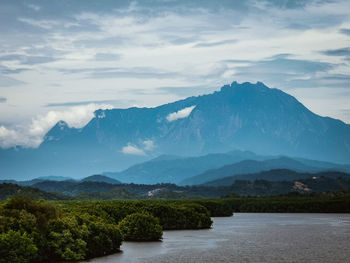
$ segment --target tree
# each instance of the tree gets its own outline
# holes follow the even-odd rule
[[[10,230],[6,233],[0,234],[0,253],[1,257],[0,259],[0,263],[9,263],[7,262],[16,263],[28,263],[33,261],[37,256],[37,247],[34,245],[32,237],[31,239],[26,232],[22,234],[17,231]]]
[[[162,227],[160,226],[158,218],[146,213],[136,213],[126,216],[118,225],[124,239],[130,241],[156,241],[161,240],[162,236]]]
[[[58,219],[50,221],[48,227],[48,241],[49,239],[48,246],[51,254],[55,259],[60,260],[80,260],[85,258],[86,254],[86,249],[87,243],[83,240],[86,240],[89,234],[87,226],[85,224],[79,225],[75,216],[70,217],[65,217]]]

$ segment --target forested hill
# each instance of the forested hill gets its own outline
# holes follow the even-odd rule
[[[298,192],[302,194],[309,194],[319,192],[342,190],[350,189],[350,178],[349,174],[339,173],[335,172],[312,174],[300,174],[290,171],[289,178],[282,180],[267,181],[261,179],[272,176],[268,173],[250,175],[252,180],[233,180],[229,178],[222,181],[208,183],[208,185],[188,186],[179,186],[172,184],[158,184],[154,185],[132,184],[111,184],[100,182],[75,182],[67,181],[63,182],[45,181],[35,184],[31,187],[23,187],[9,183],[0,184],[1,188],[1,198],[5,199],[16,194],[29,195],[39,198],[50,200],[68,199],[85,200],[93,199],[100,200],[129,199],[191,199],[220,197],[232,193],[244,196],[259,196],[287,194],[291,192]],[[281,171],[271,171],[272,174],[282,172]]]
[[[239,174],[218,179],[217,180],[209,181],[201,185],[208,186],[228,186],[233,185],[235,181],[239,180],[250,181],[261,180],[265,180],[274,182],[281,181],[293,181],[305,179],[312,179],[314,180],[322,178],[326,178],[337,179],[337,178],[350,179],[350,174],[348,173],[333,171],[325,171],[316,173],[298,172],[286,169],[276,169],[272,170],[256,173],[248,174]]]
[[[0,184],[0,200],[5,200],[13,196],[18,195],[27,196],[32,198],[33,199],[57,200],[67,200],[71,198],[62,194],[58,193],[47,192],[36,188],[25,186],[20,186],[15,184],[9,183],[4,183]]]

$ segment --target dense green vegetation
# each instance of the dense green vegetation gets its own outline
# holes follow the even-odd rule
[[[186,199],[215,198],[223,196],[229,193],[235,193],[241,196],[262,196],[288,194],[290,192],[295,190],[295,181],[302,183],[309,192],[318,192],[342,190],[350,188],[350,174],[337,172],[299,173],[287,170],[272,170],[269,171],[241,176],[240,175],[232,176],[211,182],[206,185],[188,186],[179,186],[172,184],[157,184],[153,185],[131,184],[112,184],[104,182],[97,182],[85,181],[81,182],[67,181],[41,181],[32,185],[33,188],[17,186],[9,183],[0,184],[0,199],[5,200],[13,194],[22,192],[27,193],[36,193],[35,188],[41,189],[37,194],[40,198],[52,200],[74,199],[77,200],[106,200],[129,199]],[[301,188],[296,190],[303,191]],[[50,192],[45,194],[43,191]]]
[[[322,212],[345,213],[350,212],[350,191],[340,191],[324,193],[300,193],[296,192],[286,195],[258,197],[241,197],[235,194],[231,194],[219,199],[175,200],[149,200],[79,201],[73,200],[51,201],[37,201],[21,196],[17,196],[0,204],[0,263],[7,262],[51,262],[80,260],[118,252],[123,240],[140,241],[161,240],[163,230],[211,228],[212,223],[211,216],[230,216],[234,212]]]
[[[0,204],[0,262],[51,262],[80,260],[108,254],[118,252],[123,239],[137,241],[161,240],[163,229],[193,229],[210,228],[212,224],[209,211],[205,206],[188,201],[159,201],[155,200],[139,201],[34,201],[24,196],[17,196]]]
[[[51,192],[46,192],[42,190],[36,188],[25,186],[20,186],[15,184],[9,183],[3,183],[1,184],[0,185],[0,200],[5,200],[12,196],[16,195],[20,195],[29,197],[33,199],[57,200],[67,200],[71,198],[69,197],[59,193]]]
[[[329,192],[305,195],[295,192],[287,195],[277,196],[255,197],[240,197],[236,195],[229,195],[223,198],[225,203],[231,207],[236,212],[270,212],[293,213],[350,213],[350,190],[345,190],[343,191]]]
[[[118,251],[122,240],[120,232],[117,226],[100,217],[93,216],[87,213],[68,213],[62,209],[59,204],[42,201],[32,201],[27,198],[18,196],[3,203],[0,209],[0,230],[1,236],[0,241],[1,257],[4,262],[46,262],[66,260],[78,260],[90,257],[99,256]],[[27,255],[24,260],[22,255]],[[17,243],[19,246],[12,246]]]
[[[133,241],[156,241],[162,239],[162,228],[159,223],[159,220],[155,217],[149,214],[145,213],[134,213],[127,216],[119,222],[118,226],[123,236],[124,240]]]
[[[296,172],[284,169],[278,169],[252,174],[230,176],[201,185],[191,186],[180,186],[173,184],[157,184],[153,185],[133,184],[118,184],[96,181],[92,180],[102,180],[114,182],[115,180],[104,176],[96,175],[86,178],[82,181],[45,181],[41,179],[36,181],[31,187],[21,186],[9,183],[4,183],[0,184],[0,200],[5,200],[11,196],[19,194],[49,200],[117,200],[140,199],[186,199],[217,198],[232,193],[242,196],[266,196],[286,194],[295,191],[302,192],[306,194],[317,192],[344,190],[350,188],[350,174],[340,172],[330,171],[314,173],[308,173]]]

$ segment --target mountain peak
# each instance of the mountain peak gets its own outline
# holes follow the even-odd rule
[[[287,155],[296,157],[345,163],[350,162],[350,126],[334,119],[321,117],[313,113],[292,96],[278,89],[271,89],[261,82],[253,83],[246,82],[242,83],[234,82],[213,93],[181,100],[151,108],[137,108],[97,110],[93,119],[83,128],[71,128],[65,121],[59,121],[47,134],[44,141],[39,148],[28,152],[24,158],[21,150],[0,160],[0,174],[22,174],[30,170],[36,177],[54,173],[76,177],[88,174],[97,174],[104,170],[114,171],[124,169],[136,163],[148,160],[153,156],[163,155],[196,156],[219,152],[226,152],[238,149],[255,152],[260,155]],[[175,121],[169,121],[169,116],[175,116]],[[188,116],[187,109],[195,106]],[[248,153],[244,155],[255,157]]]
[[[57,141],[64,137],[67,134],[71,134],[71,131],[75,129],[74,128],[70,128],[67,122],[60,120],[51,128],[45,136],[44,139],[44,141]]]
[[[249,89],[262,90],[267,91],[265,90],[270,90],[264,83],[259,81],[256,83],[247,82],[239,83],[236,81],[235,81],[230,84],[232,85],[225,85],[221,88],[220,92],[226,93],[235,91],[239,89],[245,89],[245,90]]]

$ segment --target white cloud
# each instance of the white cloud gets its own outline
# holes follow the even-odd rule
[[[30,25],[39,27],[45,29],[51,29],[56,26],[60,24],[58,21],[52,20],[41,20],[26,18],[18,18],[19,21]]]
[[[71,127],[78,128],[85,126],[94,116],[94,111],[98,109],[103,109],[112,108],[112,105],[102,104],[89,104],[87,105],[77,106],[69,108],[63,111],[49,111],[44,115],[40,115],[33,119],[31,123],[27,126],[19,126],[12,129],[9,129],[4,126],[0,126],[0,147],[6,148],[18,145],[26,147],[38,147],[42,141],[44,136],[58,121],[63,120]]]
[[[349,1],[297,1],[306,4],[304,8],[287,8],[291,1],[284,1],[275,5],[278,1],[244,1],[235,7],[226,8],[220,2],[214,10],[211,5],[192,5],[187,11],[187,5],[173,3],[167,7],[163,4],[158,7],[145,5],[140,1],[131,2],[127,7],[118,8],[114,5],[99,11],[94,7],[64,9],[59,1],[50,1],[47,7],[44,2],[39,3],[42,7],[31,4],[27,7],[40,12],[17,13],[18,8],[11,8],[13,13],[3,15],[7,25],[1,33],[0,49],[3,54],[40,55],[45,51],[43,55],[54,58],[51,62],[31,65],[25,64],[21,61],[2,61],[3,71],[18,73],[0,76],[0,86],[7,88],[2,95],[10,98],[14,107],[8,103],[0,105],[0,122],[11,122],[11,126],[20,118],[28,118],[47,111],[45,108],[37,109],[53,98],[64,101],[67,95],[73,101],[113,98],[118,94],[124,101],[132,97],[139,106],[154,106],[170,102],[185,97],[171,92],[152,93],[156,87],[193,87],[198,86],[216,88],[234,81],[262,81],[269,86],[287,90],[285,83],[295,81],[290,79],[279,80],[281,74],[274,74],[270,81],[257,78],[255,71],[240,77],[235,64],[226,65],[223,60],[259,61],[281,53],[291,53],[293,58],[342,64],[346,75],[350,75],[349,61],[343,61],[343,57],[329,57],[319,51],[349,46],[349,36],[339,33],[339,29],[350,29]],[[301,85],[297,85],[293,95],[305,101],[310,109],[322,115],[330,115],[330,107],[319,107],[312,94],[305,98]],[[145,73],[119,72],[113,76],[114,70],[107,74],[92,75],[81,69],[88,68],[99,70],[106,68],[130,69],[136,65],[143,69],[148,68],[153,70]],[[335,107],[331,115],[350,121],[349,115],[345,115],[339,101],[350,98],[349,93],[330,101],[327,94],[320,94]],[[315,89],[321,86],[299,78],[298,82],[303,86]],[[51,7],[60,6],[56,14],[48,19],[45,13]],[[333,90],[342,88],[328,84],[322,85]],[[71,74],[60,72],[62,68],[77,73]],[[163,74],[165,68],[167,72],[176,72],[176,76]],[[199,94],[199,89],[193,89],[191,95]],[[344,72],[338,67],[333,74]],[[53,88],[56,83],[60,83],[60,87]],[[23,92],[17,89],[21,87],[25,85]],[[337,80],[328,80],[334,84]],[[202,45],[206,48],[195,48]]]
[[[3,126],[0,126],[0,147],[5,148],[7,148],[20,143],[22,142],[20,135],[15,131],[7,128]]]
[[[155,146],[153,141],[151,140],[146,140],[142,142],[143,146],[146,151],[149,151],[153,150],[153,149]]]
[[[176,112],[172,113],[171,113],[166,117],[169,122],[175,121],[175,120],[188,117],[192,111],[196,106],[190,106]]]
[[[27,4],[27,7],[35,11],[38,11],[42,8],[40,6],[32,4]]]
[[[135,155],[145,155],[145,152],[141,149],[140,149],[133,145],[129,144],[128,145],[123,147],[122,150],[122,151],[124,154]]]

